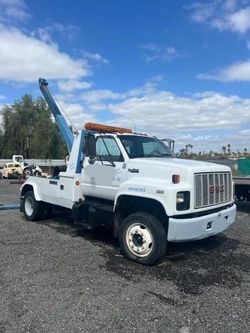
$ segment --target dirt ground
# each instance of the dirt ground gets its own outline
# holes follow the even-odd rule
[[[75,225],[69,217],[59,215],[50,220],[38,222],[27,222],[18,210],[0,211],[0,333],[11,332],[147,332],[177,332],[181,333],[206,332],[249,332],[250,320],[250,205],[245,202],[238,206],[237,222],[223,234],[213,239],[179,244],[169,244],[168,251],[163,261],[157,265],[150,267],[142,266],[127,260],[120,255],[119,247],[115,243],[109,230],[101,229],[90,231],[83,230]],[[19,204],[19,184],[11,184],[6,180],[0,180],[0,204]]]

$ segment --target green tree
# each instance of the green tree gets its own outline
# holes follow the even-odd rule
[[[40,98],[34,100],[31,95],[24,95],[20,100],[16,101],[13,105],[9,106],[7,105],[3,106],[0,112],[2,117],[2,124],[0,132],[0,154],[1,158],[10,158],[14,154],[20,154],[27,158],[40,158],[44,159],[53,158],[64,158],[67,153],[66,147],[61,138],[60,134],[52,120],[50,112],[44,99]]]

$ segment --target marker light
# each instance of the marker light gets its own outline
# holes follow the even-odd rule
[[[172,175],[172,181],[174,184],[178,184],[180,181],[180,175]]]

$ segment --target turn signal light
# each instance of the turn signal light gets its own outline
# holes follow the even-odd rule
[[[172,181],[174,184],[178,184],[180,181],[180,175],[172,175]]]

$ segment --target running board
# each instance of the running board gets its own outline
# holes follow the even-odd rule
[[[79,221],[86,220],[87,222],[89,215],[89,213],[94,213],[97,211],[102,211],[110,213],[113,213],[113,208],[114,202],[110,200],[100,199],[89,197],[85,197],[87,198],[83,201],[79,201],[74,204],[72,208],[72,215],[74,220]]]

